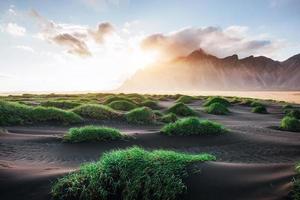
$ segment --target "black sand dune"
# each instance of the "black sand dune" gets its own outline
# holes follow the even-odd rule
[[[296,161],[300,161],[300,133],[285,132],[269,128],[278,125],[283,115],[280,106],[272,105],[268,107],[270,114],[264,115],[250,113],[251,107],[236,105],[229,108],[233,112],[227,116],[218,116],[206,114],[201,109],[199,100],[189,105],[198,111],[200,117],[209,119],[223,123],[232,132],[219,136],[195,137],[170,137],[159,134],[160,125],[146,126],[134,126],[122,123],[97,122],[103,124],[118,128],[124,133],[132,135],[136,138],[126,141],[118,141],[91,143],[69,144],[60,142],[62,135],[67,131],[68,127],[43,126],[37,127],[7,127],[8,133],[1,134],[0,139],[0,199],[48,199],[52,181],[64,174],[77,169],[83,163],[98,160],[102,153],[112,149],[129,147],[135,145],[150,149],[161,148],[194,153],[207,152],[217,156],[217,162],[202,163],[191,167],[191,172],[198,172],[192,174],[185,180],[188,187],[188,192],[184,199],[231,199],[286,199],[290,188],[290,182],[294,174],[293,168]]]

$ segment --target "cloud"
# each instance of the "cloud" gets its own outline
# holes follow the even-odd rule
[[[104,23],[99,24],[97,29],[96,31],[92,30],[89,30],[89,33],[95,41],[95,42],[99,43],[103,43],[105,36],[109,35],[110,33],[114,32],[114,28],[110,23],[106,22]]]
[[[19,45],[14,48],[26,51],[33,53],[36,51],[32,48],[28,46],[20,45]]]
[[[273,41],[269,39],[264,39],[257,37],[253,39],[247,35],[248,27],[236,26],[232,26],[225,29],[211,26],[212,27],[198,28],[187,28],[167,34],[162,34],[160,33],[147,36],[142,42],[141,45],[143,49],[159,51],[166,59],[186,55],[197,49],[201,48],[211,54],[222,57],[234,54],[237,54],[241,57],[249,56],[250,54],[259,55],[271,54],[282,46],[279,41]]]
[[[110,7],[119,7],[123,5],[127,5],[129,2],[129,0],[80,0],[82,3],[88,7],[92,8],[97,11],[102,11],[106,10]]]
[[[69,51],[69,53],[85,57],[86,56],[91,56],[91,54],[85,43],[77,38],[67,33],[63,33],[65,34],[60,34],[51,39],[55,42],[55,43],[69,47],[68,53]]]
[[[26,33],[26,29],[23,27],[15,23],[9,23],[3,26],[1,26],[1,29],[2,31],[14,36],[21,37],[19,36],[24,36]]]

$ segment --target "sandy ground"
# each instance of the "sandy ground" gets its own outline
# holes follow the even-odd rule
[[[280,131],[270,127],[277,127],[283,115],[281,107],[275,104],[268,106],[269,114],[255,114],[250,112],[251,107],[236,105],[230,107],[231,114],[226,116],[219,116],[207,114],[202,111],[201,101],[196,101],[189,105],[196,110],[201,118],[210,119],[221,123],[231,130],[227,135],[203,137],[196,136],[186,137],[170,137],[159,134],[160,125],[146,126],[135,126],[122,123],[98,122],[98,123],[118,128],[125,134],[135,135],[135,139],[124,141],[117,141],[93,143],[67,144],[61,142],[61,136],[67,131],[68,127],[41,126],[37,127],[5,127],[9,131],[0,135],[0,199],[49,199],[51,184],[57,177],[77,169],[81,163],[98,160],[103,152],[118,148],[123,148],[137,145],[149,149],[167,149],[195,153],[207,152],[217,156],[217,162],[199,163],[191,167],[191,174],[185,181],[189,189],[183,199],[226,199],[230,200],[241,199],[286,199],[291,186],[290,182],[294,174],[294,163],[300,160],[300,133]],[[164,108],[175,102],[168,101],[160,103]]]

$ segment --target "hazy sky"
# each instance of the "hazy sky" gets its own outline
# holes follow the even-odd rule
[[[131,0],[4,0],[0,2],[0,92],[15,91],[61,91],[106,90],[118,87],[121,83],[138,69],[154,62],[158,59],[167,59],[181,55],[185,55],[198,48],[202,48],[209,53],[222,57],[236,53],[241,57],[252,55],[263,55],[279,60],[283,60],[295,54],[300,53],[300,0],[206,0],[141,0],[137,1]]]

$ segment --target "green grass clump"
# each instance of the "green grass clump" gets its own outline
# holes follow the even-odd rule
[[[85,118],[93,119],[104,120],[120,119],[122,116],[122,114],[109,107],[104,105],[92,104],[85,104],[72,109],[72,111]]]
[[[204,105],[205,107],[209,106],[214,103],[218,103],[222,104],[227,107],[230,106],[230,102],[226,99],[219,97],[210,97],[205,101]]]
[[[64,109],[71,109],[80,105],[81,104],[77,102],[67,101],[43,101],[45,102],[41,102],[41,106],[48,107],[54,107]]]
[[[119,130],[112,128],[107,127],[87,126],[83,126],[85,127],[75,128],[71,128],[65,136],[64,134],[64,141],[73,143],[76,142],[95,141],[99,141],[116,140],[121,139],[124,137],[120,132]]]
[[[130,111],[125,114],[125,119],[126,117],[127,122],[137,124],[150,124],[155,122],[156,120],[156,116],[155,114],[150,108],[146,107],[139,107],[141,108],[137,108]]]
[[[294,117],[295,118],[300,119],[300,110],[292,110],[288,111],[286,115],[290,117]]]
[[[129,98],[124,97],[122,96],[112,95],[107,97],[106,97],[103,103],[104,104],[109,104],[114,101],[126,101],[130,102],[134,104],[135,104],[137,103]]]
[[[182,103],[176,103],[176,104],[172,106],[169,108],[168,108],[167,112],[169,113],[173,113],[180,116],[192,116],[196,115],[195,111],[193,110],[188,106]]]
[[[225,115],[229,113],[229,111],[227,107],[220,103],[215,103],[211,104],[207,107],[205,109],[206,112],[210,114],[221,115]]]
[[[137,106],[137,105],[129,101],[123,100],[116,100],[118,101],[114,101],[108,104],[108,106],[116,110],[128,111],[133,109],[138,107]]]
[[[296,175],[293,179],[292,184],[293,184],[292,186],[292,190],[289,197],[291,197],[288,199],[295,200],[300,200],[300,163],[296,164],[295,170],[297,174]]]
[[[264,107],[264,106],[261,102],[257,101],[252,101],[250,105],[252,107]]]
[[[166,123],[170,123],[174,122],[178,120],[178,118],[174,113],[171,113],[163,115],[160,119],[160,121]]]
[[[298,119],[291,117],[288,116],[284,117],[281,121],[280,125],[280,129],[288,131],[292,131],[296,132],[300,131],[300,121]]]
[[[259,105],[261,106],[256,106],[253,108],[252,108],[251,112],[256,113],[263,114],[267,114],[268,113],[266,108],[267,107],[263,106]]]
[[[201,162],[215,160],[216,158],[209,154],[203,154],[193,155],[161,150],[149,151],[136,147],[123,150],[116,150],[104,154],[98,162],[82,165],[79,170],[59,179],[52,187],[51,193],[54,200],[72,200],[76,199],[101,200],[117,199],[130,200],[136,199],[145,200],[173,200],[178,199],[188,190],[182,179],[188,176],[187,167],[196,162]]]
[[[183,95],[185,96],[180,96],[176,101],[176,102],[180,102],[186,104],[191,103],[194,99],[195,101],[195,98],[191,96]]]
[[[286,109],[292,109],[294,107],[290,104],[286,104],[281,107],[285,110]]]
[[[200,120],[199,118],[195,117],[187,117],[189,118],[185,118],[177,120],[176,122],[165,125],[160,131],[162,133],[168,135],[217,135],[222,134],[228,132],[228,130],[224,128],[221,124],[207,120]]]
[[[0,101],[0,125],[16,125],[33,124],[41,122],[51,122],[67,124],[77,123],[82,122],[82,118],[73,112],[61,110],[61,109],[50,107],[49,108],[40,106],[36,107],[33,107],[11,102]]]
[[[157,102],[152,100],[148,100],[144,101],[138,105],[148,107],[152,109],[158,109],[159,107]]]

